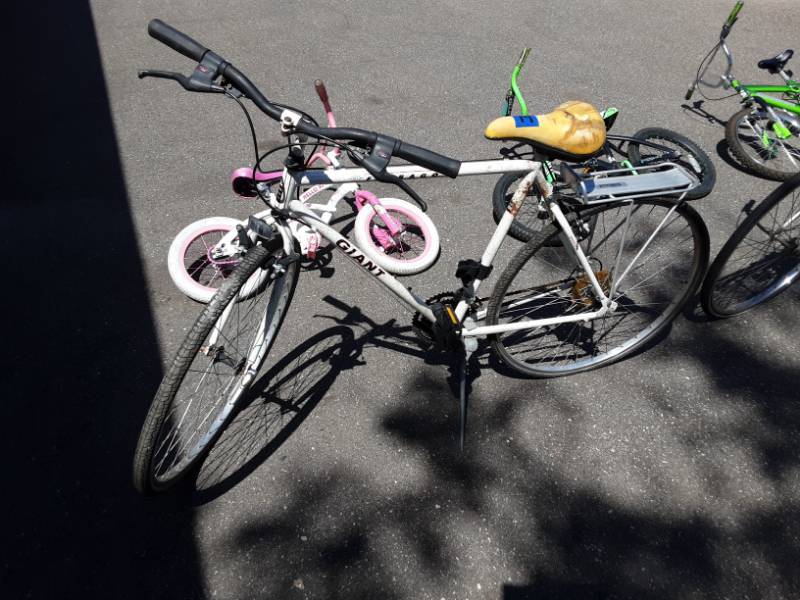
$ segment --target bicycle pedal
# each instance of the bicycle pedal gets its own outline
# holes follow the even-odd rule
[[[456,350],[461,349],[462,345],[461,335],[461,325],[453,309],[449,304],[439,302],[429,305],[437,321],[433,325],[433,334],[436,345],[446,350]]]

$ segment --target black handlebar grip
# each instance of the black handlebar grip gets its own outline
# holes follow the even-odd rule
[[[690,86],[692,87],[689,87],[685,95],[685,100],[687,101],[691,99],[695,90],[695,86]]]
[[[190,37],[158,19],[152,19],[148,26],[148,32],[150,36],[154,38],[187,57],[200,63],[208,49],[203,46]]]
[[[458,176],[462,162],[423,148],[412,145],[404,142],[400,142],[394,153],[397,157],[402,158],[419,166],[433,170],[449,177],[454,178]]]

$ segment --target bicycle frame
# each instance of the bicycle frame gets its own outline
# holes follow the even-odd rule
[[[515,217],[532,185],[539,186],[548,202],[548,208],[553,218],[560,226],[575,259],[587,275],[591,286],[602,306],[596,311],[574,315],[489,326],[475,326],[464,321],[470,306],[466,300],[460,300],[454,311],[456,318],[465,325],[461,332],[462,337],[480,337],[499,332],[529,329],[555,324],[592,320],[615,308],[615,304],[604,292],[560,207],[551,197],[552,189],[543,176],[541,162],[525,160],[465,161],[462,165],[459,175],[479,175],[500,173],[527,172],[517,188],[507,211],[497,226],[480,259],[480,265],[490,267]],[[283,203],[274,202],[274,208],[289,211],[289,217],[316,229],[321,235],[359,267],[371,275],[402,302],[432,323],[437,319],[426,303],[394,277],[367,259],[361,248],[324,222],[300,200],[293,199]],[[334,170],[285,171],[283,176],[284,198],[295,198],[299,187],[324,182],[340,183],[368,181],[373,178],[365,169],[349,168]],[[392,174],[409,179],[441,176],[437,173],[411,164],[386,169]],[[289,223],[273,220],[283,238],[285,251],[290,251],[293,244]],[[474,296],[483,281],[476,279],[470,285],[470,291]]]
[[[721,87],[734,89],[742,98],[743,102],[750,103],[758,99],[775,123],[773,127],[778,135],[785,138],[791,137],[791,133],[783,124],[783,120],[773,109],[783,110],[800,116],[800,82],[793,80],[786,71],[780,70],[779,74],[784,81],[784,85],[774,85],[742,84],[739,80],[732,76],[733,62],[732,54],[727,44],[726,39],[738,17],[744,3],[739,0],[734,7],[723,27],[718,45],[708,59],[706,68],[697,78],[687,93],[686,100],[690,99],[692,92],[701,80],[705,86],[714,88]],[[703,81],[704,76],[720,49],[724,52],[727,64],[725,72],[720,76],[720,80],[716,85]],[[783,94],[790,98],[789,101],[771,96],[768,94]]]
[[[745,102],[758,98],[762,99],[766,105],[800,115],[800,83],[791,79],[784,71],[780,73],[786,85],[743,84],[731,75],[733,63],[732,55],[725,39],[721,39],[721,47],[727,59],[728,67],[725,74],[721,75],[721,86],[731,88],[739,94]],[[773,97],[768,94],[783,94],[790,97],[794,101],[789,101]],[[773,113],[773,118],[778,119]]]

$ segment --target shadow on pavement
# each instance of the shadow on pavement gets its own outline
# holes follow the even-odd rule
[[[219,497],[243,480],[261,464],[272,456],[303,422],[325,396],[342,373],[365,365],[362,354],[366,346],[374,346],[416,357],[429,363],[449,365],[447,357],[423,352],[410,326],[398,326],[393,319],[383,324],[375,323],[357,307],[350,306],[331,296],[327,296],[322,300],[344,313],[342,317],[320,315],[316,317],[333,320],[337,325],[320,332],[305,341],[261,375],[233,415],[196,474],[194,485],[196,502],[202,504]],[[456,393],[455,382],[451,382],[451,393]],[[451,368],[451,381],[455,374]]]
[[[192,514],[173,499],[151,501],[137,497],[131,483],[131,464],[138,432],[161,373],[160,356],[126,190],[90,6],[87,1],[13,3],[13,57],[9,57],[11,92],[6,96],[13,153],[8,171],[13,182],[0,207],[0,227],[7,248],[13,248],[14,259],[7,262],[5,297],[7,342],[3,350],[6,387],[2,404],[5,426],[2,438],[6,482],[1,589],[5,598],[177,598],[202,597],[200,571],[193,541]]]
[[[326,466],[289,463],[291,475],[278,494],[283,510],[265,509],[260,519],[231,531],[225,543],[258,564],[280,564],[282,569],[262,572],[255,586],[271,598],[396,598],[463,597],[516,599],[629,598],[660,600],[689,597],[790,597],[800,582],[797,544],[800,505],[791,485],[800,465],[800,414],[796,400],[797,369],[753,354],[723,327],[705,323],[702,344],[692,343],[673,349],[703,363],[713,376],[713,397],[672,396],[667,390],[653,397],[644,393],[634,404],[663,411],[655,454],[650,447],[595,452],[585,444],[597,398],[583,396],[531,395],[529,385],[511,385],[507,397],[486,403],[475,397],[473,430],[464,453],[459,451],[455,423],[456,403],[441,404],[450,387],[441,379],[421,371],[407,386],[415,393],[393,399],[380,416],[380,428],[393,458],[372,474],[352,465],[332,462]],[[338,327],[314,337],[302,348],[312,356],[305,364],[354,360],[347,346],[357,340]],[[555,443],[542,433],[551,422],[556,424]],[[609,434],[621,438],[630,435],[629,426]],[[254,587],[231,591],[246,596]],[[343,345],[336,351],[324,340]],[[559,443],[563,454],[552,454]],[[736,391],[736,403],[727,399]]]

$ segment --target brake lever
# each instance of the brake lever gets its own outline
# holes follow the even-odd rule
[[[397,176],[387,172],[385,169],[378,171],[363,157],[348,151],[348,156],[356,165],[360,166],[366,170],[374,177],[376,181],[397,185],[417,203],[423,212],[427,212],[428,206],[426,202],[403,180]]]
[[[397,185],[417,203],[423,212],[427,212],[428,208],[427,204],[407,183],[398,176],[388,173],[386,169],[391,159],[397,140],[381,134],[378,134],[376,141],[369,155],[365,157],[355,157],[352,153],[348,153],[354,162],[368,171],[377,181]]]
[[[397,185],[399,187],[415,201],[423,212],[427,212],[428,208],[427,204],[410,186],[406,181],[397,176],[384,171],[382,174],[383,179],[378,179],[376,176],[376,180]]]
[[[224,93],[225,89],[222,87],[214,84],[194,81],[188,77],[178,73],[159,70],[138,70],[138,78],[141,79],[148,77],[171,79],[179,83],[185,90],[195,92]]]

